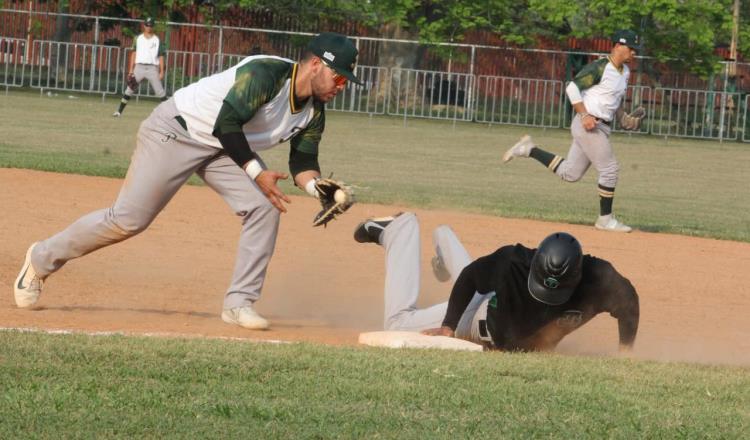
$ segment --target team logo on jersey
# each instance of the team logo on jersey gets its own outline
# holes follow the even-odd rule
[[[177,138],[177,137],[176,133],[172,132],[165,132],[167,133],[161,133],[165,136],[161,139],[162,144],[168,142]]]
[[[567,310],[558,318],[556,322],[559,327],[569,329],[574,329],[580,326],[582,322],[582,312],[578,310]]]
[[[488,303],[489,307],[497,309],[497,297],[494,293]]]
[[[299,133],[304,128],[296,126],[292,129],[290,134],[284,137],[283,136],[279,142],[279,143],[283,143],[288,141]]]

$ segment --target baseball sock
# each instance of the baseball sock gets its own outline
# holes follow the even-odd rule
[[[541,149],[537,145],[533,148],[532,148],[529,155],[535,159],[554,172],[564,160],[563,156],[559,156]]]
[[[598,186],[598,190],[600,198],[600,216],[611,215],[612,211],[613,200],[615,188],[613,187],[607,187],[600,184]]]
[[[131,97],[128,95],[124,94],[121,100],[118,110],[119,114],[123,112],[125,107],[128,103]]]

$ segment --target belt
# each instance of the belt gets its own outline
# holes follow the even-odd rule
[[[492,350],[496,349],[496,347],[487,326],[487,321],[484,319],[478,321],[478,330],[480,343],[484,348],[486,350]]]
[[[484,319],[478,321],[478,324],[479,336],[482,341],[491,342],[492,342],[492,338],[487,327],[487,321]]]
[[[596,118],[596,121],[604,124],[611,127],[612,122],[611,121],[607,121],[599,118]]]

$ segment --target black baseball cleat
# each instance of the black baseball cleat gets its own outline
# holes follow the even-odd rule
[[[365,220],[358,225],[354,232],[354,239],[360,243],[371,243],[380,244],[380,237],[385,228],[395,219],[395,216],[387,216],[389,217],[372,218]]]

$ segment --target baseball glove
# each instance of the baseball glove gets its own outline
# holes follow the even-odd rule
[[[134,74],[129,74],[126,79],[126,83],[129,88],[133,91],[137,91],[138,87],[138,83]]]
[[[339,215],[347,211],[355,203],[353,189],[342,181],[338,181],[331,178],[324,178],[316,180],[315,187],[319,195],[319,199],[322,207],[313,220],[313,226],[327,225],[327,223],[334,219]]]
[[[621,129],[628,130],[638,130],[641,124],[641,120],[645,117],[646,113],[645,109],[641,105],[632,112],[628,114],[628,113],[623,112],[619,120],[619,125]]]

